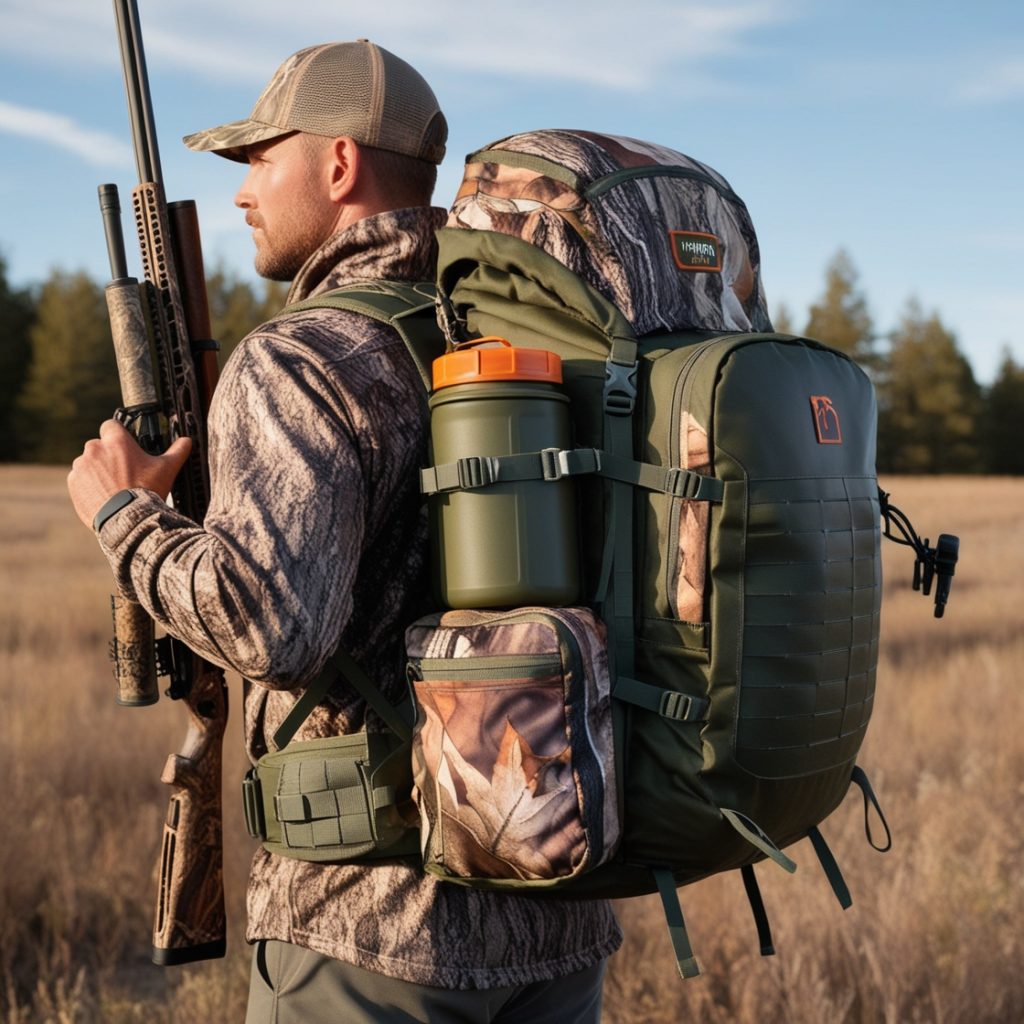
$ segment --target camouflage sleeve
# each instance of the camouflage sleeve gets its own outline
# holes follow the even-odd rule
[[[362,544],[365,501],[362,466],[367,456],[361,450],[348,401],[326,369],[296,343],[269,330],[249,337],[234,353],[221,378],[210,416],[212,497],[202,528],[165,504],[155,494],[140,490],[135,501],[103,526],[100,541],[122,591],[136,597],[164,629],[213,662],[235,670],[248,679],[271,688],[291,688],[309,680],[329,654],[351,612],[352,582]]]

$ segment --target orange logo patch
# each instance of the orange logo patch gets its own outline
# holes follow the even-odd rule
[[[832,402],[831,398],[827,396],[810,396],[816,434],[819,444],[842,444],[842,439],[839,415]]]
[[[721,244],[717,236],[707,233],[670,230],[669,234],[673,257],[676,264],[681,270],[692,271],[720,272],[722,267],[721,260]]]

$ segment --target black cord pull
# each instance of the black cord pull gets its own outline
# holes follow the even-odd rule
[[[937,579],[934,614],[936,618],[942,618],[947,603],[958,558],[959,548],[959,539],[956,535],[942,534],[938,538],[934,561]]]
[[[936,547],[932,548],[928,539],[922,541],[905,514],[889,501],[889,494],[879,489],[879,504],[883,527],[883,535],[889,539],[913,549],[916,557],[913,569],[912,588],[929,596],[935,583],[935,618],[942,618],[948,601],[959,550],[959,539],[956,535],[940,534]],[[894,527],[901,536],[896,536],[893,532]]]

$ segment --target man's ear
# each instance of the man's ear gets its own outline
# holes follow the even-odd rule
[[[351,198],[359,177],[361,161],[361,156],[358,144],[351,137],[343,136],[334,139],[330,145],[328,170],[329,176],[329,196],[332,201],[339,202]]]

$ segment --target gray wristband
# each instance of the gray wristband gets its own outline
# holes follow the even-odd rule
[[[118,492],[105,502],[95,516],[92,524],[94,532],[99,533],[106,521],[135,500],[135,494],[129,490],[123,490]]]

